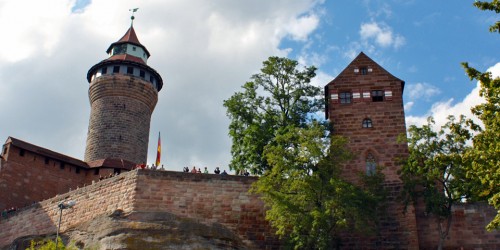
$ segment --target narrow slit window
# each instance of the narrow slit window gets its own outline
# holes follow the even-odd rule
[[[374,175],[376,172],[376,163],[375,159],[371,153],[369,153],[366,158],[366,174],[370,176]]]

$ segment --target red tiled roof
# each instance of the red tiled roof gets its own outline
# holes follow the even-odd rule
[[[110,57],[111,58],[106,59],[106,61],[121,60],[131,61],[143,64],[146,64],[141,58],[137,57],[127,54],[117,54]]]
[[[142,48],[143,48],[148,57],[151,55],[144,45],[141,44],[138,39],[134,29],[132,25],[119,41],[112,43],[106,51],[106,53],[108,53],[109,54],[111,50],[114,45],[128,43],[133,44]]]
[[[88,168],[88,167],[87,163],[81,160],[70,157],[50,150],[21,140],[12,137],[8,137],[8,138],[5,143],[6,144],[10,144],[19,148],[25,149],[25,150],[29,151],[57,160],[78,166],[86,168]]]
[[[88,163],[81,160],[70,157],[47,149],[9,136],[5,143],[28,151],[33,152],[52,159],[78,166],[85,168],[117,168],[131,170],[135,167],[135,163],[126,160],[120,159],[110,159],[112,158],[97,160]]]
[[[132,162],[126,160],[120,159],[106,158],[108,159],[101,159],[88,162],[88,166],[91,168],[103,167],[112,168],[117,168],[131,170],[136,166],[136,164]]]
[[[138,39],[134,29],[132,25],[118,42],[131,43],[137,44],[141,44]]]

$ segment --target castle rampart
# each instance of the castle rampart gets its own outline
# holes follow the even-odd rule
[[[55,234],[59,214],[58,203],[72,200],[76,201],[76,205],[70,209],[65,209],[61,226],[61,232],[104,214],[108,215],[120,209],[124,214],[135,212],[168,212],[178,216],[193,219],[205,224],[221,224],[237,234],[249,249],[258,249],[275,248],[279,245],[271,228],[265,220],[265,210],[263,202],[255,195],[247,193],[256,177],[227,176],[208,174],[196,174],[165,171],[143,170],[134,170],[52,198],[35,204],[18,211],[15,215],[0,221],[0,247],[4,247],[12,242],[17,238],[30,235]]]

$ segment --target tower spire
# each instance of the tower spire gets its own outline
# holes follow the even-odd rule
[[[140,8],[132,8],[134,9],[130,9],[128,10],[132,12],[131,21],[131,28],[133,26],[133,22],[135,18],[134,16],[135,12],[138,12],[136,11]]]

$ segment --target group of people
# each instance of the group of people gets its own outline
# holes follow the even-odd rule
[[[183,168],[183,172],[188,173],[202,173],[201,168],[199,168],[197,169],[194,165],[190,171],[189,167],[185,167]],[[216,169],[214,171],[215,174],[228,175],[228,174],[224,169],[221,174],[221,172],[219,168],[220,167],[216,167]],[[209,172],[207,168],[208,167],[204,167],[203,173],[206,174],[210,173]]]
[[[204,170],[202,172],[201,168],[196,168],[194,165],[191,169],[187,166],[183,168],[183,172],[186,173],[200,173],[209,174],[208,168],[204,166]],[[144,164],[137,164],[135,168],[136,169],[142,169],[161,170],[166,170],[162,164],[160,168],[153,163],[150,168],[150,166],[143,163]],[[216,167],[213,172],[216,174],[224,175],[228,175],[228,174],[225,169],[221,172],[220,167]],[[236,175],[240,175],[249,176],[249,172],[247,171],[241,171],[236,173]]]
[[[163,163],[160,168],[153,163],[150,168],[150,166],[143,163],[141,164],[137,164],[135,167],[135,169],[143,169],[160,170],[167,170],[164,167]]]

